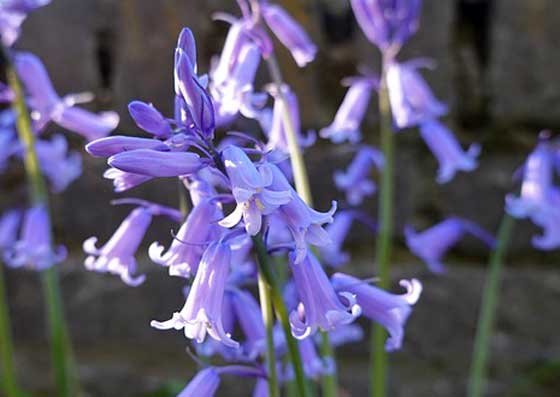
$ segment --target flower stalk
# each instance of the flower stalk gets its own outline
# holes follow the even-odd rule
[[[63,309],[58,271],[56,267],[51,267],[43,271],[41,279],[43,286],[47,315],[51,348],[51,352],[54,369],[58,395],[62,397],[74,397],[79,395],[79,388],[75,371],[70,340]],[[16,124],[20,141],[24,148],[24,165],[30,188],[30,200],[33,205],[43,205],[48,208],[48,195],[46,185],[41,172],[35,148],[35,137],[32,130],[30,118],[21,83],[13,65],[10,61],[9,54],[5,51],[8,64],[7,73],[8,84],[14,93],[13,109],[16,115]]]
[[[277,89],[278,97],[282,104],[282,114],[286,131],[291,164],[293,172],[296,190],[307,205],[312,206],[313,201],[310,186],[307,170],[301,149],[298,143],[296,133],[289,110],[288,104],[282,89],[283,80],[278,63],[273,54],[267,60],[268,69],[271,77]],[[332,374],[326,374],[322,376],[322,390],[325,397],[337,397],[337,388],[336,371]],[[328,359],[332,358],[334,363],[334,352],[327,333],[321,330],[321,347],[320,351],[323,358]]]
[[[379,90],[379,104],[381,147],[384,158],[384,167],[381,176],[379,191],[378,217],[379,229],[376,240],[376,261],[379,280],[378,286],[386,290],[389,285],[389,265],[391,253],[391,245],[393,229],[394,169],[394,134],[392,126],[392,119],[386,75],[386,66],[388,60],[384,60],[383,70]],[[370,363],[372,372],[370,389],[372,397],[385,397],[387,393],[387,354],[384,347],[387,334],[383,327],[374,323],[371,339],[371,359]]]
[[[12,335],[11,334],[11,327],[8,310],[6,295],[6,286],[3,267],[0,263],[0,350],[2,367],[2,389],[6,395],[6,397],[20,397],[19,388],[17,383],[16,374],[14,363]]]
[[[481,309],[479,316],[474,346],[473,357],[471,364],[469,380],[467,393],[468,397],[481,397],[483,394],[487,369],[489,352],[489,344],[492,333],[498,301],[501,275],[504,260],[511,238],[515,221],[511,216],[506,213],[501,222],[499,229],[496,247],[491,254],[487,278],[483,293]]]

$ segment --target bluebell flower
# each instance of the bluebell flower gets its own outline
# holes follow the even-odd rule
[[[302,263],[295,263],[291,260],[291,268],[300,302],[296,310],[292,311],[289,316],[292,333],[296,339],[304,339],[316,332],[318,328],[327,331],[334,329],[339,325],[344,325],[353,322],[361,313],[360,307],[356,302],[354,295],[346,291],[335,291],[321,265],[315,256],[310,251]]]
[[[272,172],[272,178],[273,182],[269,188],[277,191],[290,192],[292,198],[288,203],[281,206],[278,215],[282,220],[290,232],[295,243],[295,263],[298,264],[303,261],[308,251],[307,246],[308,243],[320,247],[330,244],[330,238],[328,234],[322,227],[325,224],[333,222],[333,216],[336,211],[337,206],[335,201],[332,202],[331,209],[327,212],[319,212],[309,207],[297,193],[290,184],[280,169],[273,164],[269,164],[269,168]]]
[[[114,189],[115,192],[120,193],[126,191],[135,187],[154,178],[151,176],[136,174],[122,171],[115,168],[109,168],[104,172],[103,177],[109,179],[113,181]]]
[[[411,226],[406,226],[404,231],[407,245],[412,252],[426,263],[430,271],[437,273],[441,273],[445,272],[445,268],[441,261],[446,252],[462,238],[465,233],[469,233],[482,241],[490,247],[493,247],[495,243],[494,237],[474,223],[463,219],[453,217],[445,220],[438,224],[418,234]]]
[[[51,0],[3,0],[0,4],[0,37],[2,41],[2,44],[8,47],[12,46],[19,36],[20,32],[20,26],[26,18],[27,14],[36,9],[49,4]]]
[[[18,52],[14,61],[17,72],[30,96],[30,100],[35,129],[41,131],[51,119],[58,125],[83,136],[90,141],[107,135],[118,125],[119,117],[115,112],[103,112],[96,114],[74,106],[76,102],[76,96],[69,95],[61,99],[54,89],[44,66],[37,56],[29,53]]]
[[[12,246],[5,249],[4,254],[4,260],[8,266],[16,268],[25,266],[31,269],[41,271],[63,261],[66,257],[67,251],[63,246],[53,247],[51,233],[51,224],[48,212],[44,205],[37,205],[27,210],[25,213],[19,239]]]
[[[185,389],[180,392],[177,397],[213,397],[218,389],[220,384],[220,378],[218,373],[212,366],[199,371],[196,375],[188,384]]]
[[[247,291],[232,288],[231,293],[233,309],[245,337],[245,341],[242,345],[243,352],[247,359],[252,360],[256,359],[259,355],[265,351],[266,345],[266,335],[261,310],[259,305],[253,296]]]
[[[4,128],[0,127],[0,171],[5,170],[9,159],[17,150],[18,145],[17,144],[16,134],[12,129]]]
[[[125,151],[112,156],[107,160],[110,166],[126,172],[154,177],[172,177],[188,175],[192,174],[204,167],[205,165],[201,160],[199,154],[188,152],[166,152],[150,149],[135,149],[137,150]]]
[[[346,172],[336,171],[334,175],[335,184],[338,189],[345,192],[347,201],[350,205],[355,206],[360,205],[365,197],[373,195],[376,190],[376,186],[374,182],[368,178],[371,173],[371,169],[374,165],[379,170],[383,168],[384,161],[382,152],[372,147],[363,145],[358,151],[348,168]]]
[[[408,38],[414,34],[418,29],[421,6],[421,0],[351,0],[351,4],[355,16],[362,30],[371,43],[379,47],[382,52],[391,55],[395,55]]]
[[[340,326],[333,330],[328,333],[330,342],[333,347],[338,347],[346,344],[358,342],[362,340],[364,336],[364,332],[361,326],[355,323],[351,324]]]
[[[327,245],[320,247],[319,252],[324,263],[333,267],[338,267],[349,262],[350,257],[348,253],[342,251],[342,246],[349,232],[354,219],[354,214],[350,211],[339,211],[334,217],[334,221],[325,228],[330,238],[331,243]]]
[[[478,165],[477,158],[480,152],[480,146],[477,144],[472,144],[466,152],[462,150],[460,145],[455,138],[452,132],[439,122],[435,120],[431,120],[422,123],[420,127],[420,133],[425,142],[439,162],[439,167],[437,179],[437,183],[446,183],[450,181],[458,170],[467,172],[476,169]]]
[[[227,244],[218,241],[209,245],[203,255],[190,291],[185,304],[180,312],[175,312],[170,320],[162,322],[152,321],[151,326],[155,328],[164,330],[169,329],[183,330],[186,337],[202,343],[208,333],[214,339],[232,348],[238,348],[239,343],[233,340],[230,335],[224,329],[222,322],[222,307],[226,282],[230,267],[231,251]]]
[[[89,154],[95,157],[109,157],[122,152],[140,149],[148,149],[160,151],[170,151],[169,147],[162,142],[158,140],[146,138],[135,137],[115,135],[113,136],[97,139],[87,144],[85,148]]]
[[[152,261],[162,266],[169,267],[169,275],[189,278],[196,273],[198,266],[206,245],[209,239],[211,229],[218,226],[215,223],[220,219],[216,204],[207,200],[199,203],[192,209],[187,218],[177,233],[168,250],[163,254],[165,248],[157,242],[151,244],[149,250],[149,255]]]
[[[435,119],[447,113],[447,106],[441,102],[437,100],[429,87],[417,70],[418,68],[428,64],[423,60],[414,60],[405,63],[389,62],[386,73],[387,85],[393,118],[396,127],[400,129],[416,126],[424,122]]]
[[[158,138],[167,138],[171,136],[173,132],[170,123],[153,105],[138,101],[133,101],[128,106],[129,113],[138,127]]]
[[[522,169],[523,178],[520,195],[517,197],[512,194],[506,195],[506,211],[513,217],[521,219],[529,218],[537,225],[544,229],[543,235],[533,237],[532,242],[534,246],[540,249],[553,249],[560,246],[560,205],[560,189],[554,185],[554,172],[558,156],[548,141],[542,139],[527,159]]]
[[[360,77],[356,78],[346,79],[343,83],[349,82],[350,86],[338,110],[332,123],[320,131],[321,137],[330,139],[334,143],[341,143],[345,141],[352,143],[358,143],[361,139],[361,132],[360,128],[370,102],[372,91],[378,87],[378,80],[368,77]]]
[[[336,371],[336,364],[334,361],[333,357],[324,358],[319,355],[312,337],[298,341],[298,346],[303,366],[304,373],[307,378],[317,380],[321,377],[327,375],[333,375]],[[292,380],[294,375],[293,372],[293,367],[289,365],[286,376],[287,380]]]
[[[404,335],[404,327],[412,310],[411,306],[415,304],[418,300],[422,291],[422,285],[417,279],[407,280],[401,280],[400,285],[406,289],[406,293],[401,295],[393,294],[382,289],[370,285],[358,279],[348,275],[340,273],[337,273],[332,276],[332,281],[337,291],[343,290],[348,291],[354,294],[358,303],[362,309],[363,315],[380,324],[388,331],[389,337],[386,342],[385,347],[386,351],[393,351],[401,348]]]
[[[271,214],[281,205],[289,202],[292,198],[291,192],[286,189],[272,191],[267,187],[272,184],[273,178],[270,170],[273,165],[265,164],[257,169],[245,153],[239,147],[229,146],[222,151],[222,156],[231,185],[231,189],[237,205],[234,211],[219,223],[222,226],[230,228],[238,224],[243,219],[246,231],[253,236],[260,231],[262,223],[262,216]]]
[[[310,62],[314,60],[317,50],[317,48],[301,25],[295,20],[280,6],[271,4],[265,1],[261,5],[261,10],[264,20],[268,26],[281,43],[288,49],[299,67],[304,67]]]
[[[13,209],[6,211],[1,215],[0,220],[0,250],[3,250],[12,246],[17,240],[17,233],[21,222],[22,216],[21,211]]]
[[[68,145],[66,139],[63,135],[55,135],[50,141],[44,140],[37,140],[35,147],[40,166],[43,173],[49,180],[53,192],[60,192],[66,189],[67,186],[81,175],[82,169],[82,162],[80,154],[76,152],[68,153]]]

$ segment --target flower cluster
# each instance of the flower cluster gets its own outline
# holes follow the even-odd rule
[[[81,174],[81,158],[78,152],[69,152],[67,140],[64,135],[51,133],[46,129],[51,122],[58,126],[92,140],[108,135],[118,125],[119,117],[113,112],[93,113],[75,105],[92,99],[91,93],[72,94],[61,97],[55,90],[44,65],[36,55],[11,48],[20,34],[20,27],[29,12],[49,3],[49,0],[7,0],[0,3],[0,34],[8,63],[12,65],[23,87],[26,104],[30,112],[32,130],[34,134],[34,148],[41,171],[49,183],[50,190],[55,193],[61,192]],[[5,263],[12,267],[27,267],[38,270],[43,270],[63,260],[67,254],[64,247],[52,247],[51,222],[47,207],[41,203],[24,210],[14,209],[5,211],[1,219],[3,237],[2,248]],[[19,141],[16,126],[16,111],[8,107],[16,100],[14,91],[7,85],[0,83],[0,103],[3,107],[0,111],[0,172],[5,172],[13,160],[23,160],[28,150],[24,143]]]
[[[395,295],[344,274],[329,277],[320,261],[336,266],[346,263],[349,256],[341,251],[344,238],[357,212],[345,211],[336,214],[336,202],[324,213],[309,207],[292,186],[288,142],[289,128],[295,129],[299,146],[310,146],[314,140],[313,134],[302,135],[296,94],[286,85],[270,84],[261,91],[254,83],[258,65],[272,56],[272,41],[269,30],[286,46],[300,67],[314,59],[316,49],[302,27],[283,9],[266,1],[246,3],[241,1],[242,18],[220,14],[215,17],[231,24],[222,53],[208,74],[201,74],[197,66],[196,44],[192,32],[186,27],[180,34],[175,51],[174,70],[174,116],[168,118],[151,104],[135,101],[129,105],[130,116],[150,137],[111,136],[94,140],[85,147],[92,156],[105,157],[109,166],[104,176],[113,180],[115,192],[123,192],[156,178],[179,177],[190,200],[190,210],[183,219],[177,210],[136,199],[123,199],[116,202],[137,205],[102,249],[95,247],[95,237],[84,242],[87,268],[94,271],[114,273],[132,287],[141,284],[145,277],[137,275],[135,255],[154,215],[163,215],[182,223],[168,244],[151,243],[148,254],[152,261],[168,270],[170,276],[184,278],[187,285],[185,304],[165,321],[151,321],[152,328],[179,330],[194,343],[194,351],[203,356],[219,355],[227,362],[259,379],[255,392],[266,391],[266,375],[261,368],[266,346],[265,327],[260,307],[252,293],[260,267],[250,255],[256,244],[262,244],[269,255],[276,256],[289,276],[283,287],[284,303],[289,311],[290,334],[297,339],[306,375],[313,378],[334,372],[334,362],[317,354],[316,335],[318,329],[331,333],[335,345],[354,341],[362,336],[361,329],[351,322],[362,314],[386,327],[390,334],[387,351],[401,347],[406,320],[422,289],[418,280],[402,281],[408,292],[404,295]],[[348,202],[357,203],[376,190],[373,181],[364,181],[371,166],[382,167],[384,159],[375,148],[363,147],[347,172],[337,174],[337,186],[347,192]],[[240,375],[226,367],[205,367],[179,396],[213,395],[218,387],[220,374]],[[288,352],[286,338],[278,324],[274,333],[274,343],[281,382],[295,375],[290,365],[283,365],[282,357]],[[253,120],[262,128],[262,138],[237,131],[220,134],[218,128],[228,126],[240,117]],[[357,81],[369,90],[378,84],[373,78]],[[313,253],[309,246],[317,246],[319,255]]]

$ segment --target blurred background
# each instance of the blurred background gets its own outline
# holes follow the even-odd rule
[[[445,259],[450,269],[445,276],[431,276],[420,261],[407,252],[401,234],[406,222],[422,230],[452,215],[468,218],[495,233],[503,211],[504,195],[515,188],[511,175],[534,146],[539,130],[560,128],[560,6],[556,0],[424,0],[420,29],[398,57],[402,60],[425,56],[436,60],[437,69],[423,73],[438,97],[451,105],[447,121],[464,145],[478,141],[483,147],[478,170],[457,176],[449,185],[435,183],[437,164],[415,129],[397,135],[397,246],[393,277],[419,277],[425,285],[425,291],[409,322],[403,350],[392,355],[391,387],[393,396],[463,396],[488,253],[481,244],[467,238]],[[57,241],[68,245],[71,258],[62,265],[62,281],[73,340],[86,390],[91,396],[163,396],[176,385],[183,386],[194,373],[193,363],[185,352],[186,342],[179,332],[157,332],[148,326],[151,319],[164,319],[182,305],[182,282],[168,277],[166,271],[149,262],[145,247],[153,241],[169,242],[171,224],[156,219],[137,258],[149,279],[139,288],[129,288],[113,277],[89,273],[83,268],[82,241],[95,234],[104,243],[128,211],[108,204],[115,196],[110,181],[102,179],[105,161],[84,156],[84,174],[67,191],[52,198]],[[229,25],[211,20],[213,12],[224,11],[239,14],[234,0],[54,0],[52,4],[30,15],[17,47],[36,53],[44,61],[59,93],[90,91],[97,95],[90,110],[114,109],[122,116],[118,134],[141,135],[126,112],[129,101],[137,99],[152,103],[165,114],[172,114],[173,87],[172,83],[173,51],[180,28],[188,25],[196,35],[200,70],[207,71],[212,56],[220,53]],[[531,235],[539,231],[526,222],[518,222],[503,285],[498,322],[492,345],[490,396],[557,396],[560,391],[560,327],[558,252],[536,252],[530,245]],[[354,20],[348,0],[282,0],[282,4],[305,26],[320,49],[316,61],[303,70],[297,68],[286,51],[279,46],[279,57],[286,80],[299,96],[304,129],[319,129],[330,123],[346,89],[340,85],[341,78],[356,74],[359,64],[379,71],[379,53],[364,37]],[[23,385],[35,396],[51,396],[47,347],[44,336],[39,281],[34,273],[8,270],[9,290],[17,348],[17,361]],[[326,210],[331,200],[341,197],[332,184],[332,171],[346,166],[354,154],[350,148],[321,141],[305,153],[317,209]],[[367,390],[367,345],[365,341],[339,351],[343,396],[363,396]],[[373,236],[357,226],[348,242],[354,257],[349,271],[365,276],[373,276]],[[172,205],[178,204],[176,180],[151,182],[126,194]],[[20,169],[2,177],[1,207],[26,199]],[[377,142],[377,112],[374,98],[362,130],[372,144]],[[217,395],[247,396],[250,388],[226,382]],[[374,217],[376,202],[370,200],[363,208]],[[256,128],[254,124],[239,122],[237,130]],[[73,137],[72,146],[82,151],[83,142]],[[259,81],[268,80],[264,72]]]

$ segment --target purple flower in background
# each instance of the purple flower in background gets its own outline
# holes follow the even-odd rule
[[[207,367],[196,374],[196,375],[183,390],[179,393],[177,397],[213,397],[215,394],[220,384],[220,378],[218,372],[212,367]]]
[[[256,300],[249,292],[236,289],[232,289],[231,293],[233,309],[246,339],[243,345],[243,349],[248,359],[253,360],[257,358],[259,354],[264,352],[266,345],[266,339],[265,330],[260,307]]]
[[[404,327],[408,318],[412,311],[411,306],[415,304],[418,300],[422,291],[422,285],[417,279],[407,280],[401,280],[399,284],[407,290],[405,294],[399,295],[393,294],[379,288],[370,285],[358,279],[342,273],[337,273],[332,276],[332,281],[337,291],[341,290],[348,291],[355,294],[357,302],[361,307],[364,315],[370,319],[382,325],[389,332],[389,337],[386,342],[385,347],[386,351],[393,351],[401,348],[404,335]]]
[[[272,184],[273,177],[270,170],[273,166],[268,164],[262,165],[258,170],[241,148],[229,145],[222,153],[226,171],[231,183],[231,189],[237,205],[234,211],[218,223],[222,226],[230,228],[238,224],[243,219],[247,233],[253,236],[260,232],[262,221],[262,215],[268,215],[275,211],[279,206],[287,203],[292,199],[290,190],[285,189],[272,191],[266,187]]]
[[[430,120],[422,123],[420,127],[420,132],[422,137],[439,162],[439,166],[437,182],[442,184],[450,181],[458,170],[467,172],[474,170],[478,166],[477,159],[480,152],[480,145],[476,144],[472,144],[466,152],[462,150],[460,145],[455,138],[452,132],[442,124],[435,120]]]
[[[337,326],[352,323],[361,313],[360,306],[356,304],[354,295],[346,291],[336,292],[330,282],[320,263],[312,253],[308,253],[304,261],[298,264],[291,261],[291,267],[298,295],[301,301],[296,310],[290,312],[290,323],[293,336],[298,339],[304,339],[316,332],[318,328],[327,331],[334,330]]]
[[[533,222],[544,229],[543,235],[533,237],[532,241],[534,246],[540,249],[553,249],[560,246],[560,197],[560,191],[554,184],[554,169],[557,156],[549,142],[541,138],[541,141],[527,159],[523,167],[523,179],[519,198],[509,193],[506,197],[506,211],[512,216],[520,219],[529,217]]]
[[[282,7],[264,2],[261,5],[262,15],[267,25],[278,39],[291,53],[299,67],[304,67],[310,62],[314,60],[317,51],[317,47],[313,43],[310,38],[301,25],[286,12]]]
[[[358,342],[362,340],[364,336],[364,332],[360,325],[356,324],[348,324],[336,328],[336,329],[329,332],[329,338],[330,342],[333,347],[337,347],[346,344]]]
[[[372,196],[376,190],[376,186],[374,182],[368,178],[371,172],[372,165],[382,170],[384,161],[383,155],[380,151],[369,146],[364,145],[359,150],[348,168],[346,172],[336,171],[334,177],[337,188],[345,192],[348,203],[353,206],[361,205],[364,197]]]
[[[334,143],[341,143],[347,140],[352,143],[358,143],[361,139],[361,134],[360,127],[368,107],[371,97],[372,91],[378,87],[378,80],[368,77],[357,77],[359,78],[344,79],[343,84],[350,83],[349,88],[335,116],[334,120],[331,124],[320,131],[321,137],[328,138]]]
[[[421,6],[421,0],[351,0],[353,11],[359,25],[369,41],[376,45],[386,54],[390,56],[395,55],[408,38],[414,34],[418,29]]]
[[[272,94],[275,98],[275,100],[269,129],[265,129],[268,139],[266,147],[269,149],[277,149],[285,153],[290,153],[287,132],[288,128],[285,124],[284,117],[283,101],[279,99],[279,94],[273,90]],[[286,85],[282,86],[283,95],[288,105],[288,113],[290,114],[292,126],[295,132],[298,143],[301,148],[305,148],[311,146],[315,141],[315,135],[311,133],[304,137],[301,133],[301,126],[299,109],[297,97],[293,91]]]
[[[122,152],[143,149],[148,149],[160,151],[169,151],[169,147],[160,141],[153,139],[115,135],[117,136],[112,136],[98,139],[87,144],[85,148],[89,154],[95,157],[109,157]]]
[[[14,42],[18,39],[20,31],[20,27],[27,15],[27,14],[36,9],[49,4],[51,0],[2,0],[0,3],[0,36],[2,40],[2,44],[8,47],[12,46]]]
[[[137,149],[119,153],[109,158],[108,163],[110,166],[126,172],[154,177],[173,177],[193,174],[206,165],[201,160],[199,155],[191,152],[164,152],[151,149]]]
[[[187,219],[181,227],[166,253],[162,254],[165,248],[157,242],[151,244],[149,250],[149,255],[152,261],[162,266],[169,267],[169,274],[172,276],[177,276],[189,278],[196,273],[197,269],[206,245],[208,241],[211,229],[216,226],[215,224],[219,219],[219,212],[215,204],[207,200],[199,203],[192,209]]]
[[[5,250],[4,255],[4,260],[8,266],[16,268],[24,266],[40,271],[48,268],[55,264],[59,263],[65,259],[67,254],[66,249],[62,246],[58,246],[54,250],[52,246],[51,227],[50,219],[46,208],[42,205],[36,205],[26,211],[23,222],[19,240]]]
[[[298,264],[303,261],[307,253],[307,243],[320,247],[330,244],[330,238],[327,232],[323,229],[322,225],[333,222],[333,216],[336,211],[337,206],[335,201],[332,202],[331,209],[327,212],[319,212],[309,207],[297,193],[290,184],[280,169],[273,164],[269,164],[269,168],[272,172],[272,178],[273,182],[270,188],[277,191],[290,192],[292,198],[288,203],[281,206],[278,214],[285,224],[290,232],[295,242],[295,263]]]
[[[17,238],[17,232],[20,225],[21,220],[22,216],[21,212],[17,210],[11,210],[4,212],[0,218],[0,250],[3,250],[12,246],[16,242]]]
[[[171,136],[173,132],[169,122],[153,105],[138,101],[133,101],[128,106],[129,113],[138,127],[158,138],[167,138]]]
[[[330,375],[334,374],[336,365],[332,357],[328,357],[324,359],[318,354],[317,349],[312,338],[306,338],[297,342],[303,365],[304,372],[306,377],[317,380],[324,375]],[[292,374],[288,374],[288,378],[292,378]]]
[[[218,241],[210,245],[205,251],[200,263],[193,283],[185,304],[180,312],[175,312],[170,320],[162,322],[152,321],[151,326],[155,328],[164,330],[169,329],[184,330],[185,337],[195,340],[199,343],[203,342],[207,333],[214,339],[221,342],[225,345],[234,348],[238,347],[239,343],[233,340],[230,335],[225,332],[222,322],[222,307],[226,282],[229,271],[231,256],[231,251],[228,245]]]
[[[79,97],[70,95],[61,99],[54,89],[44,66],[37,56],[29,53],[18,52],[15,58],[15,64],[18,74],[30,96],[30,101],[33,111],[32,115],[35,122],[35,129],[42,130],[50,120],[69,130],[84,136],[87,140],[93,140],[107,135],[118,126],[119,118],[115,112],[104,112],[96,114],[74,106]]]
[[[143,183],[153,179],[153,177],[149,176],[125,172],[114,168],[109,168],[104,172],[103,177],[109,179],[113,181],[114,191],[118,193],[131,189]]]
[[[51,141],[41,140],[37,140],[35,147],[42,172],[48,179],[54,192],[60,192],[66,189],[67,186],[81,175],[82,169],[82,161],[79,153],[75,152],[68,154],[68,145],[66,139],[63,135],[54,135]]]
[[[319,252],[320,252],[320,256],[325,264],[335,267],[341,266],[349,261],[349,254],[342,251],[342,246],[349,232],[354,219],[354,214],[350,211],[343,211],[337,213],[334,217],[334,221],[325,228],[330,238],[331,242],[330,244],[320,247]]]
[[[17,150],[18,145],[17,144],[16,135],[14,131],[10,129],[0,126],[0,171],[3,171],[6,167],[9,159]]]
[[[490,247],[493,247],[495,243],[494,237],[474,223],[460,218],[450,218],[418,234],[411,226],[406,226],[404,232],[407,245],[412,252],[426,263],[430,271],[437,273],[441,273],[445,272],[445,268],[441,261],[446,252],[462,238],[465,233],[469,233],[482,241]]]
[[[399,129],[413,127],[422,123],[439,117],[447,113],[447,106],[441,102],[437,100],[429,87],[417,70],[421,66],[429,66],[425,60],[418,59],[404,63],[392,62],[388,64],[387,72],[387,85],[394,122]]]
[[[121,224],[107,243],[100,249],[96,248],[97,237],[92,237],[86,240],[83,244],[83,249],[88,256],[85,261],[85,265],[88,270],[104,273],[108,272],[112,274],[119,275],[126,284],[132,286],[139,286],[145,279],[145,275],[135,276],[137,264],[135,258],[135,254],[152,220],[154,213],[153,209],[142,206],[133,210]]]

